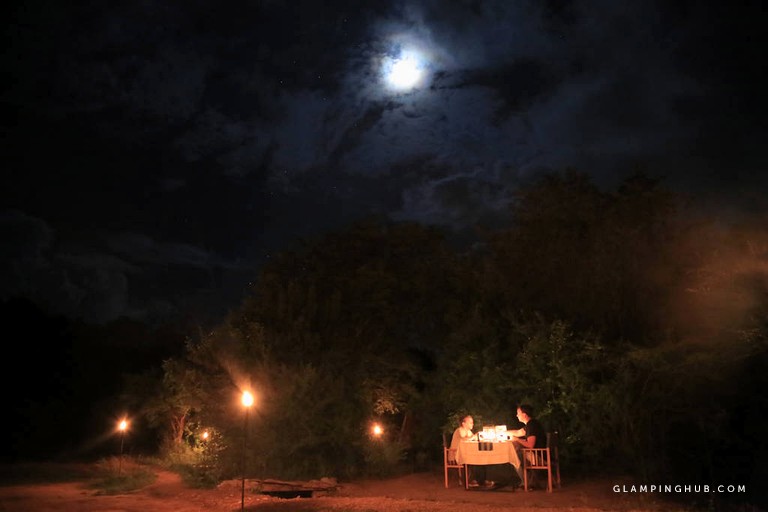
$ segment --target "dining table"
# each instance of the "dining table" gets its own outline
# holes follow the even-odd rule
[[[510,441],[460,441],[457,451],[456,459],[459,464],[468,465],[484,465],[511,464],[516,470],[520,465],[520,460],[514,443]]]

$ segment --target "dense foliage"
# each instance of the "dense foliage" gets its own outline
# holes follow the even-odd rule
[[[638,174],[627,179],[614,191],[602,191],[580,173],[549,176],[520,190],[512,205],[507,227],[486,233],[470,250],[456,250],[435,230],[414,224],[360,223],[281,255],[262,271],[248,300],[220,326],[191,340],[185,356],[166,361],[162,391],[155,396],[152,417],[169,423],[169,436],[177,444],[194,445],[202,428],[215,428],[222,436],[219,470],[226,476],[240,473],[268,477],[309,477],[383,474],[403,466],[423,468],[439,461],[440,433],[452,430],[463,412],[475,415],[476,425],[502,423],[515,427],[515,404],[529,401],[547,428],[560,431],[563,470],[567,475],[602,470],[632,472],[651,480],[698,478],[702,481],[758,482],[766,421],[762,418],[768,342],[768,244],[764,227],[727,226],[696,216],[655,181]],[[257,405],[247,414],[237,400],[243,388],[257,392]],[[382,438],[369,434],[374,421],[386,427]]]

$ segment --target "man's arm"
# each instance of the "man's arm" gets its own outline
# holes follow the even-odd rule
[[[535,448],[536,436],[532,435],[524,439],[520,437],[514,439],[513,442],[517,443],[526,448]]]

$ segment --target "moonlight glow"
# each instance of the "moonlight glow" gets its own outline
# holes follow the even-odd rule
[[[386,80],[390,87],[396,90],[407,90],[418,87],[424,80],[426,73],[426,63],[419,54],[413,52],[403,53],[398,59],[386,59],[384,66],[384,73]]]

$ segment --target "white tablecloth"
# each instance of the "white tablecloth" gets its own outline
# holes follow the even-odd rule
[[[513,442],[489,442],[461,441],[457,451],[457,462],[461,464],[480,465],[503,464],[507,463],[511,464],[516,468],[520,466],[520,461]]]

